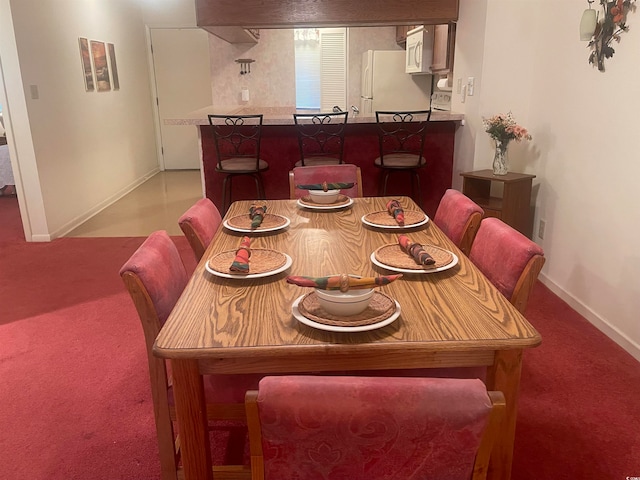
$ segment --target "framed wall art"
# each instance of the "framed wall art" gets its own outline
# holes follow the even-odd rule
[[[115,48],[113,43],[107,43],[107,47],[109,59],[109,63],[111,72],[113,90],[119,90],[119,80],[116,59],[115,52]]]
[[[80,53],[83,72],[86,92],[91,92],[95,90],[95,84],[91,61],[91,57],[87,38],[79,38]]]
[[[104,42],[90,40],[91,53],[97,88],[97,92],[111,90],[111,85],[106,51]]]

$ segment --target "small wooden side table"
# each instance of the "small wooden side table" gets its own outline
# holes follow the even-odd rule
[[[535,175],[510,172],[505,175],[494,175],[491,169],[466,172],[460,174],[463,178],[463,193],[479,205],[485,212],[485,217],[497,217],[531,239],[532,225],[530,215],[530,208],[532,185],[532,181]],[[502,197],[491,197],[491,182],[499,182],[503,184],[503,192]]]

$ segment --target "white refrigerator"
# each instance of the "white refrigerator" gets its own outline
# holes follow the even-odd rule
[[[405,73],[405,66],[406,56],[404,50],[379,51],[369,50],[363,53],[360,114],[373,114],[377,111],[393,111],[424,110],[430,108],[431,85],[432,75],[413,75]]]

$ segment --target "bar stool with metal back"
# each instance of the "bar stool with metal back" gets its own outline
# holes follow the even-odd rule
[[[343,164],[343,160],[345,129],[348,117],[348,112],[336,112],[334,113],[300,114],[293,114],[297,132],[300,154],[300,160],[295,163],[295,167],[304,166],[327,165]]]
[[[234,177],[246,175],[254,177],[258,198],[266,199],[261,173],[269,169],[268,163],[260,158],[261,126],[262,128],[263,115],[215,115],[211,114],[207,116],[214,136],[217,161],[215,171],[226,175],[223,181],[223,212],[227,211],[232,199],[232,185]]]
[[[392,172],[405,171],[411,173],[412,185],[412,196],[422,207],[419,170],[427,165],[423,152],[424,146],[431,110],[422,110],[420,111],[376,111],[376,119],[378,130],[380,155],[374,161],[374,166],[381,169],[380,195],[386,196],[388,178]],[[415,188],[417,184],[417,199]]]

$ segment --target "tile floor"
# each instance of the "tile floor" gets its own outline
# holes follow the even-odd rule
[[[66,235],[68,237],[108,237],[131,236],[147,236],[155,230],[165,229],[170,235],[183,235],[176,221],[190,206],[203,196],[200,170],[161,171],[115,203],[102,211]]]

